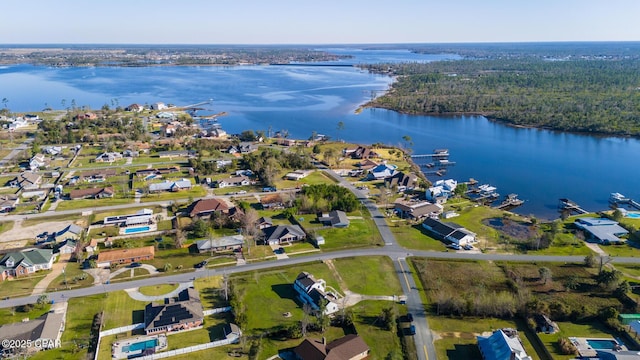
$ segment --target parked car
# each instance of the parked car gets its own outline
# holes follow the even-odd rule
[[[467,244],[463,246],[463,249],[466,250],[471,250],[475,248],[470,244]]]
[[[138,262],[133,262],[127,267],[134,268],[142,266],[142,264]]]
[[[450,243],[452,244],[447,245],[447,249],[448,248],[456,250],[460,250],[461,248],[458,244],[454,243]]]
[[[409,335],[414,335],[416,334],[415,325],[411,325],[409,328]]]
[[[204,261],[202,261],[194,265],[195,268],[201,268],[205,267],[208,263],[207,259],[206,261],[205,259]]]
[[[414,319],[412,313],[407,313],[406,317],[409,322],[413,322]]]
[[[275,255],[276,254],[283,254],[285,253],[285,249],[281,247],[280,247],[274,250]]]

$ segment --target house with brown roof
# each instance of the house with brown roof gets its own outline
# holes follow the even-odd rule
[[[220,198],[211,198],[209,199],[201,199],[196,201],[189,206],[189,217],[200,216],[198,217],[208,216],[215,212],[229,214],[230,210],[235,207],[230,203],[224,199]]]
[[[390,177],[385,179],[385,185],[390,188],[396,187],[398,192],[402,192],[406,190],[411,190],[418,186],[419,178],[415,173],[410,173],[398,172]]]
[[[443,211],[443,206],[439,204],[435,204],[425,201],[407,201],[400,198],[394,202],[394,211],[402,218],[407,218],[417,220],[429,216],[436,216],[440,215]]]
[[[113,187],[106,187],[104,188],[95,188],[79,189],[71,190],[69,194],[70,199],[74,200],[77,199],[91,199],[112,198],[114,195],[114,191]]]
[[[379,155],[375,152],[370,149],[370,148],[362,146],[357,146],[359,147],[348,149],[344,149],[343,152],[343,156],[348,156],[352,158],[353,159],[368,159],[374,157],[379,157]]]
[[[87,182],[91,183],[104,182],[108,177],[115,176],[117,173],[116,169],[101,169],[97,170],[87,171],[80,174],[80,179]]]
[[[145,333],[148,335],[153,334],[189,330],[202,327],[204,319],[204,310],[198,292],[192,286],[179,292],[177,297],[173,298],[165,298],[163,304],[157,304],[151,303],[146,305],[144,312]]]
[[[350,334],[335,340],[327,344],[325,338],[319,339],[305,339],[301,344],[296,347],[293,351],[297,360],[356,360],[365,359],[369,355],[370,349],[363,339],[357,335]]]
[[[145,246],[145,247],[121,249],[106,251],[101,251],[98,255],[97,263],[98,267],[108,267],[112,264],[120,264],[129,263],[153,259],[155,254],[154,246]]]

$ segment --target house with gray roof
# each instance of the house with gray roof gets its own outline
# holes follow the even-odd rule
[[[7,348],[0,348],[3,354],[13,353],[15,355],[26,353],[32,353],[36,351],[47,350],[59,346],[61,337],[65,324],[65,312],[60,312],[52,311],[42,316],[33,320],[7,324],[0,326],[0,334],[11,334],[11,339],[21,341],[26,344],[33,344],[32,348],[15,347],[11,349]]]
[[[263,243],[266,245],[277,245],[285,243],[290,243],[296,241],[304,240],[307,236],[299,225],[276,225],[278,226],[273,226],[262,229],[264,234],[264,238]]]
[[[71,224],[54,234],[54,239],[56,243],[65,241],[69,239],[72,240],[79,240],[84,230],[83,228],[75,224]]]
[[[318,217],[318,221],[322,223],[326,226],[341,228],[345,228],[349,226],[350,222],[345,212],[340,210],[333,210],[327,214],[323,214]]]
[[[52,268],[55,257],[51,249],[29,249],[19,252],[11,252],[4,255],[0,261],[0,281],[3,281],[9,278],[13,278],[26,276],[41,270],[48,270]]]
[[[215,251],[215,252],[231,250],[241,249],[244,243],[244,236],[240,235],[233,235],[214,239],[204,240],[200,240],[196,242],[196,246],[199,253],[210,251]]]
[[[24,172],[20,174],[14,179],[10,182],[10,186],[19,187],[24,190],[34,190],[39,188],[42,180],[42,176],[40,174],[32,172]]]
[[[176,192],[185,189],[190,189],[192,186],[191,180],[182,178],[183,179],[175,181],[165,180],[164,182],[149,184],[149,192],[154,192],[167,191]]]
[[[146,335],[161,333],[182,331],[202,327],[204,319],[204,310],[198,292],[192,286],[179,292],[177,297],[173,298],[165,298],[163,303],[159,304],[150,303],[146,305],[144,312],[144,327]]]
[[[629,234],[627,230],[620,226],[618,222],[604,218],[584,217],[586,218],[579,218],[575,220],[574,225],[580,229],[584,230],[588,235],[588,240],[596,241],[601,244],[608,244],[625,242],[619,237]]]
[[[449,222],[445,223],[433,218],[426,218],[422,224],[423,228],[428,230],[437,237],[447,242],[456,244],[462,246],[476,242],[476,234],[457,224]]]

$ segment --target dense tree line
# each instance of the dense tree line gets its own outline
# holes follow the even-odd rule
[[[302,189],[301,195],[296,202],[296,206],[301,213],[311,213],[336,210],[341,210],[346,212],[350,212],[358,209],[360,204],[358,200],[352,192],[345,188],[334,184],[318,184],[307,186]]]
[[[246,165],[262,180],[265,185],[272,186],[275,182],[276,178],[282,169],[311,169],[313,165],[308,157],[293,153],[270,148],[262,148],[260,150],[244,155],[243,160]]]
[[[84,119],[74,120],[70,114],[66,120],[44,120],[39,123],[39,129],[42,130],[37,133],[37,142],[43,144],[54,144],[97,141],[99,140],[99,135],[105,134],[109,134],[111,138],[119,140],[133,140],[135,141],[144,139],[147,135],[141,119],[126,117],[119,117],[107,115],[101,115],[94,119]]]
[[[365,66],[371,71],[387,73],[399,77],[389,93],[372,101],[369,105],[415,114],[480,114],[515,125],[545,128],[568,131],[640,136],[640,60],[586,60],[552,61],[535,58],[512,59],[469,60],[427,63],[393,64],[382,64]]]

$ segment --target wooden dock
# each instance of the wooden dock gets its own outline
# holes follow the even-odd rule
[[[411,158],[426,158],[443,159],[447,158],[449,156],[449,152],[448,149],[434,149],[434,152],[430,154],[417,154],[411,155]]]
[[[505,198],[498,206],[494,207],[494,208],[498,210],[511,209],[519,206],[523,204],[524,202],[523,200],[519,199],[517,194],[508,194]]]
[[[575,212],[579,214],[585,214],[589,213],[589,212],[583,209],[576,203],[569,199],[565,198],[560,198],[559,210],[564,211]]]
[[[634,208],[638,210],[640,210],[640,203],[639,203],[634,200],[630,198],[627,198],[623,195],[619,193],[612,193],[609,199],[609,202],[616,207],[620,205],[627,205]]]

